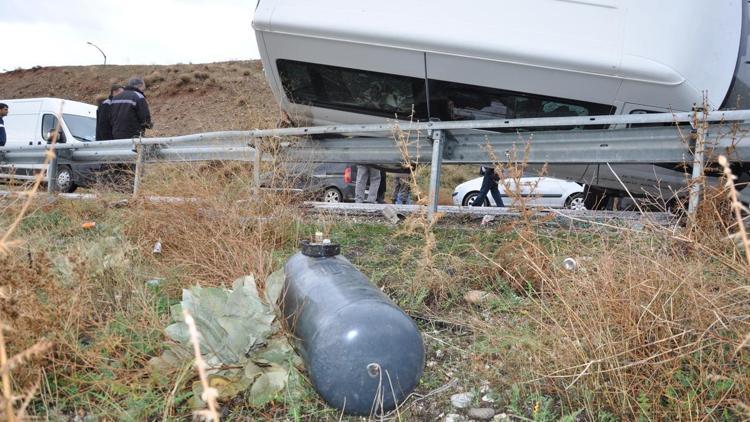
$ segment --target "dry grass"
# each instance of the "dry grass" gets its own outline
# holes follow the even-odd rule
[[[728,225],[717,231],[715,215],[722,213],[726,190],[713,201],[705,200],[699,215],[699,230],[682,237],[660,229],[644,232],[601,230],[573,231],[564,239],[551,238],[541,227],[526,226],[516,232],[516,240],[500,248],[489,263],[520,292],[524,292],[530,302],[523,314],[539,343],[523,354],[524,362],[514,362],[537,376],[513,378],[531,389],[560,399],[560,406],[571,412],[582,408],[591,419],[608,412],[630,421],[635,418],[688,420],[706,418],[717,420],[742,414],[738,407],[750,387],[747,370],[750,359],[742,343],[750,329],[750,271],[740,250],[725,238]],[[561,261],[572,256],[579,264],[573,272],[564,268]],[[483,324],[483,332],[494,333],[493,327]]]
[[[494,247],[475,250],[489,258],[484,267],[467,266],[464,257],[444,253],[435,232],[439,229],[424,216],[410,218],[396,236],[417,246],[405,248],[400,258],[405,262],[416,256],[414,274],[387,288],[402,302],[427,290],[423,314],[462,325],[488,338],[492,352],[479,352],[467,362],[472,367],[471,380],[488,379],[500,385],[516,384],[554,398],[562,414],[582,409],[593,419],[606,411],[627,421],[642,415],[646,419],[720,417],[723,412],[740,416],[749,384],[747,345],[750,298],[744,249],[727,240],[733,223],[716,223],[715,214],[726,214],[725,192],[709,192],[699,215],[700,230],[687,232],[612,230],[608,228],[564,231],[547,229],[532,217],[499,226]],[[33,203],[30,218],[36,218],[35,231],[41,233],[49,215],[58,214],[67,221],[62,226],[51,224],[49,232],[0,260],[2,274],[13,274],[5,283],[14,293],[12,303],[4,303],[2,314],[18,331],[31,334],[12,346],[19,352],[34,346],[32,339],[49,332],[56,345],[52,358],[41,365],[45,374],[34,414],[54,414],[56,405],[80,397],[101,397],[83,408],[84,413],[104,414],[127,404],[126,397],[144,393],[145,361],[157,354],[166,315],[155,306],[156,297],[143,284],[148,277],[165,276],[164,292],[178,298],[180,289],[191,284],[223,285],[243,274],[255,274],[261,281],[282,262],[278,251],[286,250],[303,236],[305,221],[296,205],[299,198],[272,192],[254,196],[249,166],[214,163],[208,165],[148,166],[144,188],[148,194],[170,193],[195,199],[179,203],[133,202],[115,214],[120,221],[107,221],[107,203]],[[526,299],[511,325],[498,317],[476,318],[463,307],[450,306],[467,289],[494,287],[502,295],[501,278]],[[172,399],[190,377],[178,378],[160,393],[174,410],[159,408],[150,414],[185,414]],[[96,220],[104,230],[125,233],[110,244],[98,243],[109,231],[81,237],[80,222]],[[67,278],[46,242],[58,238],[69,239],[59,246],[69,261]],[[35,368],[21,367],[13,378],[20,387],[35,384]],[[330,234],[334,222],[325,216],[313,221],[316,228]],[[560,263],[565,257],[574,257],[580,265],[576,272],[565,270]],[[104,249],[109,261],[91,251],[91,244]],[[162,254],[150,253],[157,240],[162,241]],[[526,339],[508,348],[508,337]],[[75,394],[65,389],[75,385]]]
[[[0,271],[10,276],[3,279],[2,286],[9,294],[0,310],[0,317],[27,335],[12,343],[20,358],[10,358],[7,365],[15,367],[36,348],[31,340],[44,336],[55,343],[54,354],[41,368],[43,372],[41,397],[35,401],[35,415],[69,415],[71,403],[78,396],[99,398],[79,410],[84,414],[109,414],[113,411],[123,417],[127,409],[118,410],[123,400],[136,399],[146,388],[141,380],[147,375],[146,362],[159,352],[162,329],[169,319],[161,300],[144,281],[157,276],[166,279],[159,289],[170,297],[179,297],[181,288],[192,285],[224,285],[242,275],[253,274],[261,281],[279,266],[277,251],[297,243],[300,218],[296,197],[280,193],[253,195],[246,168],[233,164],[213,164],[210,168],[187,165],[170,169],[171,186],[146,174],[147,187],[154,193],[174,192],[195,199],[179,203],[158,203],[135,201],[113,214],[108,205],[120,203],[111,193],[101,192],[103,200],[91,203],[61,202],[50,207],[43,201],[29,201],[25,232],[31,230],[35,235],[0,258]],[[14,384],[26,387],[35,381],[40,367],[20,367],[14,375]],[[97,221],[97,228],[89,234],[80,225],[86,221]],[[163,244],[161,254],[150,253],[157,239]],[[23,208],[23,204],[9,204],[7,211],[16,212]],[[163,393],[166,400],[172,390],[171,386]]]
[[[229,282],[243,275],[253,274],[262,279],[272,272],[276,263],[273,258],[274,251],[283,246],[296,241],[296,230],[300,220],[299,214],[293,205],[299,203],[300,199],[292,194],[262,191],[259,195],[255,195],[249,178],[243,176],[247,170],[233,165],[213,167],[209,173],[200,166],[182,166],[180,175],[172,174],[176,195],[190,200],[177,203],[162,203],[142,202],[132,209],[133,224],[126,229],[126,234],[145,250],[160,239],[162,246],[162,254],[153,264],[158,268],[163,264],[180,267],[196,281],[206,284],[213,284]]]
[[[6,343],[5,332],[11,330],[4,322],[7,315],[11,318],[20,316],[17,309],[18,291],[24,288],[12,282],[16,275],[12,270],[2,272],[6,283],[0,284],[0,299],[4,312],[0,316],[0,376],[2,380],[2,416],[10,422],[25,418],[27,407],[39,388],[39,381],[37,375],[37,381],[21,395],[14,394],[14,388],[11,378],[11,372],[31,360],[46,353],[53,345],[47,341],[42,341],[28,346],[22,344],[17,353],[9,358]],[[41,172],[36,177],[30,187],[22,192],[25,197],[11,222],[0,237],[0,265],[4,264],[13,251],[20,246],[22,242],[14,237],[21,223],[31,207],[43,180]],[[51,146],[56,144],[59,130],[60,114],[52,137]],[[44,164],[48,164],[55,156],[55,150],[48,150],[45,156]],[[20,383],[29,384],[23,380],[22,375]],[[39,334],[35,333],[34,338],[39,338]],[[2,211],[9,212],[11,207]],[[16,406],[16,402],[20,402],[20,406]]]

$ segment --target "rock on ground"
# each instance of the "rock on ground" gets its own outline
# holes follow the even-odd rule
[[[492,408],[471,408],[468,412],[468,416],[473,419],[483,421],[487,421],[493,418],[495,414],[495,410]]]

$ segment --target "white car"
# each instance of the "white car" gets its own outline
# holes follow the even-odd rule
[[[567,208],[577,210],[585,210],[583,186],[577,183],[549,177],[521,177],[520,182],[520,189],[516,189],[516,182],[512,179],[506,179],[498,183],[501,196],[505,206],[511,206],[516,205],[515,197],[521,196],[527,198],[529,206],[549,208]],[[454,206],[472,206],[482,184],[482,176],[457,185],[452,195]],[[496,205],[491,194],[488,194],[484,205]]]

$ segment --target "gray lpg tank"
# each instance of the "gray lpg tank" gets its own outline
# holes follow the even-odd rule
[[[328,404],[352,415],[364,415],[379,414],[392,410],[414,390],[421,376],[424,364],[424,348],[421,336],[414,322],[345,258],[339,254],[339,246],[335,244],[312,244],[302,241],[302,251],[289,259],[285,266],[285,284],[281,306],[287,326],[295,336],[296,346],[306,365],[309,376],[316,390]]]

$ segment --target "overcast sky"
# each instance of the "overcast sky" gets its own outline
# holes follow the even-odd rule
[[[99,46],[107,56],[107,64],[154,64],[199,63],[232,60],[257,59],[259,55],[251,24],[252,15],[256,0],[0,0],[0,72],[36,66],[82,65],[103,64],[102,54],[86,42],[91,42]]]

